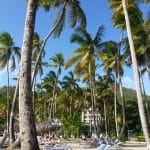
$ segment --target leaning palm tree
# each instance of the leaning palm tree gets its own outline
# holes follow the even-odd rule
[[[16,63],[17,63],[16,57],[19,61],[20,59],[20,48],[15,46],[13,39],[9,33],[7,32],[2,32],[0,35],[0,68],[1,70],[7,68],[7,131],[9,134],[9,115],[10,111],[9,109],[10,105],[9,94],[9,74],[11,68],[11,72],[12,70],[13,72],[16,67]]]
[[[34,70],[36,62],[36,60],[40,51],[40,49],[42,42],[38,33],[36,32],[35,31],[33,38],[33,43],[32,58],[32,70]],[[45,55],[45,51],[46,50],[42,49],[42,55],[41,53],[40,58],[37,66],[36,73],[34,76],[34,81],[33,90],[33,111],[35,106],[34,105],[35,104],[34,101],[34,97],[35,95],[34,96],[35,91],[36,79],[38,73],[40,75],[40,79],[43,74],[43,66],[45,66],[48,64],[45,62],[43,62],[43,59]]]
[[[86,26],[86,17],[80,5],[80,4],[79,0],[73,0],[75,1],[69,0],[68,1],[64,0],[50,1],[40,0],[40,5],[46,9],[46,11],[50,9],[53,5],[58,11],[58,15],[54,23],[54,24],[46,36],[42,43],[41,48],[41,49],[38,56],[36,60],[35,68],[32,75],[32,85],[33,83],[34,77],[40,56],[42,54],[42,50],[43,50],[47,41],[52,34],[55,36],[53,37],[59,37],[63,30],[65,25],[65,23],[68,17],[69,25],[69,27],[73,28],[74,27],[78,24],[80,25],[78,26],[85,28]]]
[[[148,123],[146,119],[146,116],[144,110],[144,100],[143,100],[141,87],[139,73],[138,69],[138,65],[135,51],[134,42],[133,42],[131,26],[129,17],[128,13],[126,0],[122,0],[122,4],[125,18],[126,25],[128,38],[129,39],[129,43],[131,54],[131,55],[133,66],[134,75],[135,83],[136,90],[138,102],[139,111],[141,122],[142,127],[145,139],[147,144],[147,148],[150,149],[150,140],[148,128]]]
[[[78,75],[83,77],[83,80],[86,80],[90,87],[91,93],[92,110],[93,118],[94,116],[94,112],[96,108],[96,102],[94,94],[94,90],[95,74],[95,67],[96,69],[95,60],[95,56],[98,49],[102,40],[103,33],[104,29],[104,26],[100,26],[95,37],[92,39],[91,35],[84,29],[82,28],[77,28],[75,33],[71,36],[71,42],[73,43],[77,43],[81,46],[73,51],[76,53],[77,53],[77,55],[73,57],[66,62],[65,67],[67,68],[74,64],[76,64],[74,69],[74,73]],[[95,124],[94,122],[94,128],[96,134],[96,131],[97,133]]]

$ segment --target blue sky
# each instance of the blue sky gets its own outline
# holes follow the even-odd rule
[[[103,41],[110,40],[114,40],[119,41],[119,30],[115,30],[113,27],[112,21],[111,20],[112,10],[109,10],[108,2],[104,0],[81,0],[81,5],[87,17],[87,31],[93,36],[95,36],[99,26],[103,24],[105,27],[105,31],[103,39]],[[17,46],[21,47],[22,43],[23,34],[26,9],[26,0],[19,0],[11,1],[1,0],[0,3],[0,32],[5,31],[9,32],[12,36],[15,42],[16,46]],[[45,48],[46,52],[46,56],[45,59],[46,61],[56,53],[60,52],[64,54],[65,60],[67,60],[72,56],[71,51],[76,48],[79,47],[75,44],[70,44],[70,37],[74,30],[68,28],[68,24],[66,22],[65,28],[60,38],[56,39],[50,38],[47,43]],[[37,13],[35,31],[38,32],[42,39],[44,38],[53,24],[54,21],[57,14],[53,10],[49,12],[45,12],[43,9],[39,9]],[[123,85],[126,87],[130,88],[134,88],[133,72],[132,69],[126,68],[125,69],[125,73],[123,77]],[[0,71],[0,86],[7,85],[7,81],[6,70],[2,70],[4,71]],[[146,93],[150,95],[149,83],[147,75],[144,76],[144,81],[146,89]],[[150,6],[143,5],[141,8],[143,10],[145,18]],[[18,69],[11,73],[10,79],[11,78],[16,77],[17,71],[18,73]],[[64,76],[70,70],[63,70]],[[51,69],[45,69],[45,75],[49,70]],[[14,85],[15,83],[12,79],[10,83]],[[102,74],[101,70],[99,73]]]

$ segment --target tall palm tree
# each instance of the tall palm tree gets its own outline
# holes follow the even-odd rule
[[[112,87],[114,83],[113,79],[112,79],[111,75],[109,76],[110,75],[105,75],[103,76],[98,76],[98,79],[96,81],[96,85],[95,85],[97,96],[98,101],[97,104],[98,105],[100,110],[102,110],[103,108],[104,111],[105,128],[105,136],[108,137],[108,121],[107,110],[105,109],[109,108],[109,112],[111,112],[111,109],[110,104],[112,107],[112,98],[113,92]],[[102,105],[103,107],[102,109],[101,107]],[[102,103],[103,101],[103,105]],[[103,112],[102,113],[103,115]]]
[[[117,119],[117,106],[116,108],[117,101],[117,97],[116,93],[117,87],[117,80],[118,76],[120,77],[119,80],[120,88],[120,92],[122,97],[122,101],[123,119],[123,127],[122,132],[124,131],[125,125],[125,107],[123,94],[121,78],[120,76],[124,75],[123,74],[123,65],[124,63],[123,56],[120,55],[120,59],[118,62],[118,43],[113,41],[106,41],[108,42],[104,42],[101,47],[102,51],[99,51],[99,57],[100,57],[102,61],[102,65],[103,65],[106,72],[108,73],[113,72],[115,80],[114,85],[114,101],[115,115],[116,131],[117,138],[120,138],[122,134],[121,132],[121,135],[119,135]],[[119,71],[118,69],[119,67]]]
[[[33,115],[32,97],[31,78],[31,67],[32,47],[32,43],[33,39],[35,22],[36,12],[38,4],[38,0],[28,0],[27,3],[26,19],[25,21],[24,36],[22,46],[22,54],[20,67],[19,84],[19,121],[20,131],[21,145],[21,149],[27,149],[31,150],[31,149],[35,150],[39,150],[39,148],[36,136],[36,130],[35,123]]]
[[[109,0],[110,6],[110,8],[115,10],[112,16],[112,18],[114,25],[115,28],[119,28],[121,29],[120,38],[120,42],[122,41],[123,35],[123,31],[124,31],[126,27],[124,15],[123,11],[122,2],[121,0],[117,1],[119,0]],[[132,0],[128,0],[128,6],[127,8],[129,13],[130,23],[131,21],[132,30],[135,30],[135,27],[137,27],[141,25],[143,21],[142,17],[142,13],[138,7],[138,5]],[[118,74],[118,77],[120,82],[119,81],[120,89],[120,93],[123,100],[124,98],[123,93],[121,89],[122,86],[120,74]],[[119,44],[118,47],[118,61],[117,59],[118,63],[120,60],[120,56],[121,44]],[[121,137],[125,126],[125,121],[123,118],[123,126],[121,132],[119,136],[119,138]],[[118,73],[119,73],[119,65],[117,67],[118,69]],[[124,101],[125,100],[121,101],[124,102]]]
[[[62,83],[62,86],[66,91],[67,89],[68,97],[70,97],[70,103],[69,101],[70,107],[70,116],[72,112],[71,107],[72,109],[73,97],[73,92],[75,94],[77,91],[79,87],[77,83],[78,79],[75,79],[74,75],[72,71],[71,71],[67,74],[69,75],[64,76]]]
[[[55,100],[54,102],[55,98],[55,95],[57,91],[58,87],[58,82],[56,73],[54,71],[50,71],[44,79],[43,81],[43,85],[49,93],[52,93],[51,98],[51,100],[49,102],[49,106],[48,106],[49,108],[48,109],[49,117],[53,122],[55,118]],[[56,80],[57,80],[57,84],[56,85]]]
[[[38,56],[36,60],[35,68],[32,75],[32,85],[33,83],[34,77],[40,56],[42,54],[42,50],[43,50],[47,41],[52,34],[55,36],[53,37],[59,37],[62,32],[64,28],[67,17],[68,16],[69,25],[71,28],[75,27],[78,22],[79,24],[79,26],[85,28],[86,26],[86,17],[80,5],[80,4],[79,0],[73,0],[75,1],[69,0],[59,0],[55,1],[48,0],[50,1],[40,0],[40,6],[44,7],[47,11],[48,10],[53,6],[58,10],[58,14],[57,18],[54,23],[54,24],[46,36],[42,43],[41,48],[41,49]]]
[[[65,67],[67,68],[74,64],[76,64],[74,69],[74,73],[75,73],[79,76],[83,76],[84,81],[86,79],[89,84],[91,92],[92,111],[93,116],[94,118],[94,112],[96,108],[96,102],[94,94],[94,90],[95,74],[95,56],[98,49],[102,40],[103,33],[104,29],[104,26],[100,26],[97,32],[95,37],[92,39],[91,35],[84,29],[82,28],[77,28],[75,33],[71,36],[71,42],[73,43],[77,43],[81,46],[73,51],[76,53],[77,53],[77,55],[73,57],[66,62]],[[94,126],[95,133],[97,133],[95,123]]]
[[[137,31],[133,34],[133,38],[136,51],[136,55],[139,68],[140,77],[141,81],[141,85],[144,97],[145,102],[145,106],[147,114],[148,119],[149,121],[149,113],[148,104],[145,91],[143,79],[142,75],[146,72],[148,73],[149,78],[150,80],[150,71],[149,67],[150,61],[150,54],[149,56],[150,48],[150,43],[149,45],[150,39],[150,32],[146,26],[145,27],[145,22],[141,27],[137,29]],[[127,63],[129,67],[132,64],[130,51],[128,39],[125,39],[125,46],[124,48],[126,52],[127,58]]]
[[[50,58],[50,59],[52,62],[53,63],[48,66],[56,67],[57,69],[56,73],[56,77],[54,85],[53,95],[54,107],[54,113],[56,113],[56,102],[57,104],[56,100],[57,102],[57,97],[56,88],[58,83],[58,79],[61,73],[61,67],[64,66],[64,59],[62,54],[60,53],[55,54],[53,57]]]
[[[45,45],[47,40],[52,33],[51,30],[43,42],[43,45],[41,46],[41,50],[37,58],[35,69],[32,79],[32,83],[30,82],[31,80],[31,55],[33,36],[34,32],[35,22],[36,12],[38,5],[43,6],[46,8],[50,8],[52,6],[56,6],[56,7],[60,6],[60,11],[62,7],[63,8],[61,14],[61,19],[64,20],[64,13],[65,11],[64,6],[65,8],[68,1],[68,7],[71,3],[72,4],[69,10],[71,10],[72,17],[70,17],[74,20],[72,25],[75,25],[76,22],[81,21],[82,23],[82,18],[83,16],[85,20],[85,15],[80,14],[84,14],[81,8],[78,0],[72,1],[71,0],[62,2],[61,0],[57,1],[51,1],[39,0],[41,1],[35,0],[28,0],[27,3],[27,8],[25,24],[24,37],[23,39],[22,50],[23,51],[21,59],[20,77],[21,79],[19,82],[20,91],[19,92],[19,104],[20,120],[26,120],[24,125],[24,121],[20,121],[21,137],[22,140],[21,145],[24,149],[34,149],[38,150],[39,148],[37,144],[35,126],[33,118],[33,113],[31,99],[32,99],[31,92],[31,86],[33,83],[34,74],[35,74],[38,62],[43,49]],[[53,27],[52,32],[58,25],[58,27],[62,27],[60,24],[60,26],[56,23],[54,29]],[[56,20],[56,22],[60,23],[60,20]],[[26,107],[27,103],[29,105]],[[27,117],[29,117],[30,115],[31,119]],[[76,5],[73,4],[76,2]],[[25,110],[28,109],[28,111]],[[27,139],[29,140],[24,140]],[[31,142],[26,142],[29,141]]]
[[[15,44],[12,37],[11,36],[8,32],[2,32],[0,35],[0,65],[1,69],[7,68],[7,131],[9,134],[9,116],[10,110],[9,110],[10,105],[9,94],[9,74],[11,68],[11,72],[12,70],[13,72],[16,67],[16,59],[17,57],[19,61],[20,59],[20,48],[15,46]]]
[[[128,38],[129,39],[129,43],[130,47],[131,55],[133,66],[134,75],[136,91],[137,95],[139,111],[141,122],[142,127],[145,139],[147,144],[147,148],[150,149],[150,140],[149,136],[148,125],[145,114],[144,109],[144,100],[143,100],[141,87],[139,74],[137,60],[135,50],[134,44],[132,36],[131,26],[128,12],[127,7],[127,5],[126,0],[122,0],[122,4],[125,18],[126,25]]]
[[[35,32],[33,38],[33,43],[32,58],[32,70],[34,70],[36,62],[36,60],[40,51],[40,49],[42,42],[40,38],[40,37],[37,32]],[[46,50],[42,49],[42,55],[41,53],[40,58],[37,66],[36,73],[34,77],[33,93],[33,111],[34,109],[35,105],[34,107],[35,102],[34,99],[35,95],[34,95],[35,93],[36,79],[38,73],[40,75],[40,79],[43,74],[43,66],[45,66],[48,64],[45,62],[43,62],[43,59],[45,55],[45,51]]]

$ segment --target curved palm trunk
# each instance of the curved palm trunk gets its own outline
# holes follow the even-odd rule
[[[10,110],[9,106],[10,104],[9,97],[9,61],[7,61],[7,132],[9,135],[9,115],[10,111],[9,108]]]
[[[116,94],[117,90],[117,77],[115,72],[115,76],[114,74],[115,78],[114,87],[114,106],[115,120],[116,134],[117,138],[119,134],[118,128],[117,115],[117,92]]]
[[[59,18],[55,24],[49,32],[45,38],[41,46],[40,51],[38,55],[35,63],[35,67],[33,71],[31,83],[31,85],[33,85],[34,79],[36,72],[39,61],[43,50],[45,46],[47,41],[49,38],[53,33],[58,26],[60,22],[63,15],[64,15],[64,12],[67,2],[66,0],[63,6],[62,13]]]
[[[19,80],[18,78],[15,90],[14,97],[12,103],[10,115],[10,119],[9,130],[10,144],[10,148],[11,147],[15,140],[14,129],[14,124],[15,110],[15,106],[18,92],[19,88]]]
[[[133,66],[134,75],[136,91],[137,95],[139,111],[141,123],[145,139],[147,144],[147,148],[150,149],[150,141],[148,127],[148,123],[146,119],[146,116],[144,110],[144,100],[143,100],[141,87],[139,74],[138,70],[138,66],[136,57],[134,43],[133,41],[131,29],[130,22],[129,18],[126,4],[126,0],[122,0],[123,10],[124,12],[126,25],[127,31],[129,42],[129,43],[131,54]]]
[[[36,130],[33,112],[32,96],[31,77],[31,66],[32,48],[32,44],[34,31],[35,21],[36,11],[38,3],[38,0],[28,0],[25,24],[24,32],[24,36],[22,46],[21,64],[20,67],[19,86],[19,124],[20,130],[21,146],[21,150],[39,150],[39,148],[36,136]]]

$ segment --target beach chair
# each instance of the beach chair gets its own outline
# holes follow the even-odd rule
[[[97,139],[96,139],[90,143],[90,147],[93,148],[98,147],[100,145],[100,141]]]
[[[43,150],[69,150],[67,146],[60,146],[56,147],[51,145],[44,145],[44,146]]]

